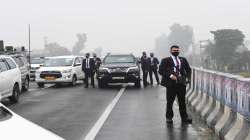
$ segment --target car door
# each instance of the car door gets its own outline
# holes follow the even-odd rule
[[[0,96],[1,98],[7,96],[7,93],[8,95],[10,89],[9,88],[9,87],[11,80],[9,80],[10,78],[8,79],[9,74],[8,73],[8,66],[7,66],[5,61],[4,59],[0,59],[0,86],[1,84],[0,89]]]
[[[74,68],[77,74],[78,79],[83,79],[83,73],[81,67],[81,61],[78,56],[75,60],[74,64]]]

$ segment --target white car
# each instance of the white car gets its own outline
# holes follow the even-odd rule
[[[35,79],[35,74],[36,70],[38,70],[41,66],[42,68],[45,58],[43,57],[36,57],[38,58],[33,58],[31,59],[30,70],[30,78],[33,82]]]
[[[46,130],[39,126],[27,120],[16,114],[0,103],[0,125],[1,139],[16,140],[62,140],[64,139],[60,137],[51,132]]]
[[[49,83],[69,83],[73,86],[76,85],[77,80],[83,80],[85,76],[83,71],[82,70],[82,60],[83,58],[79,56],[58,56],[56,57],[49,57],[45,59],[44,66],[37,70],[36,73],[35,80],[36,82],[39,87],[44,87],[44,84]]]
[[[19,97],[21,90],[22,85],[21,80],[21,72],[16,63],[11,56],[0,55],[0,100],[1,100],[4,98],[8,97],[10,100],[11,101],[15,103],[18,102]]]

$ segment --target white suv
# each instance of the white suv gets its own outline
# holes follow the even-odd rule
[[[82,60],[83,58],[79,56],[59,56],[55,57],[49,57],[45,59],[44,66],[37,70],[36,73],[35,80],[38,86],[40,87],[44,87],[44,84],[49,83],[69,83],[73,86],[76,84],[77,80],[83,80],[85,76],[82,70]]]
[[[21,82],[21,73],[17,65],[13,59],[9,56],[0,55],[0,93],[0,100],[7,97],[13,102],[18,102],[19,97],[22,85]]]

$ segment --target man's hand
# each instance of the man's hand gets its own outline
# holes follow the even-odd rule
[[[170,76],[170,80],[171,79],[175,81],[177,81],[177,77],[175,75],[171,74]]]

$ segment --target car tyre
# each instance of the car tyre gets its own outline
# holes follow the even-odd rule
[[[135,83],[135,87],[137,88],[141,88],[141,83],[139,78]]]
[[[17,103],[19,99],[20,94],[20,90],[18,84],[15,84],[13,88],[12,94],[13,95],[9,97],[10,101],[14,103]]]
[[[72,78],[71,86],[75,86],[77,81],[77,77],[74,75]]]
[[[40,88],[44,88],[44,83],[37,83],[38,87]]]
[[[101,80],[98,80],[98,87],[100,88],[104,88],[108,85],[107,84],[103,84],[105,83]]]
[[[26,77],[25,80],[25,82],[23,86],[22,87],[22,91],[28,91],[29,87],[30,80],[28,80],[30,79]]]

